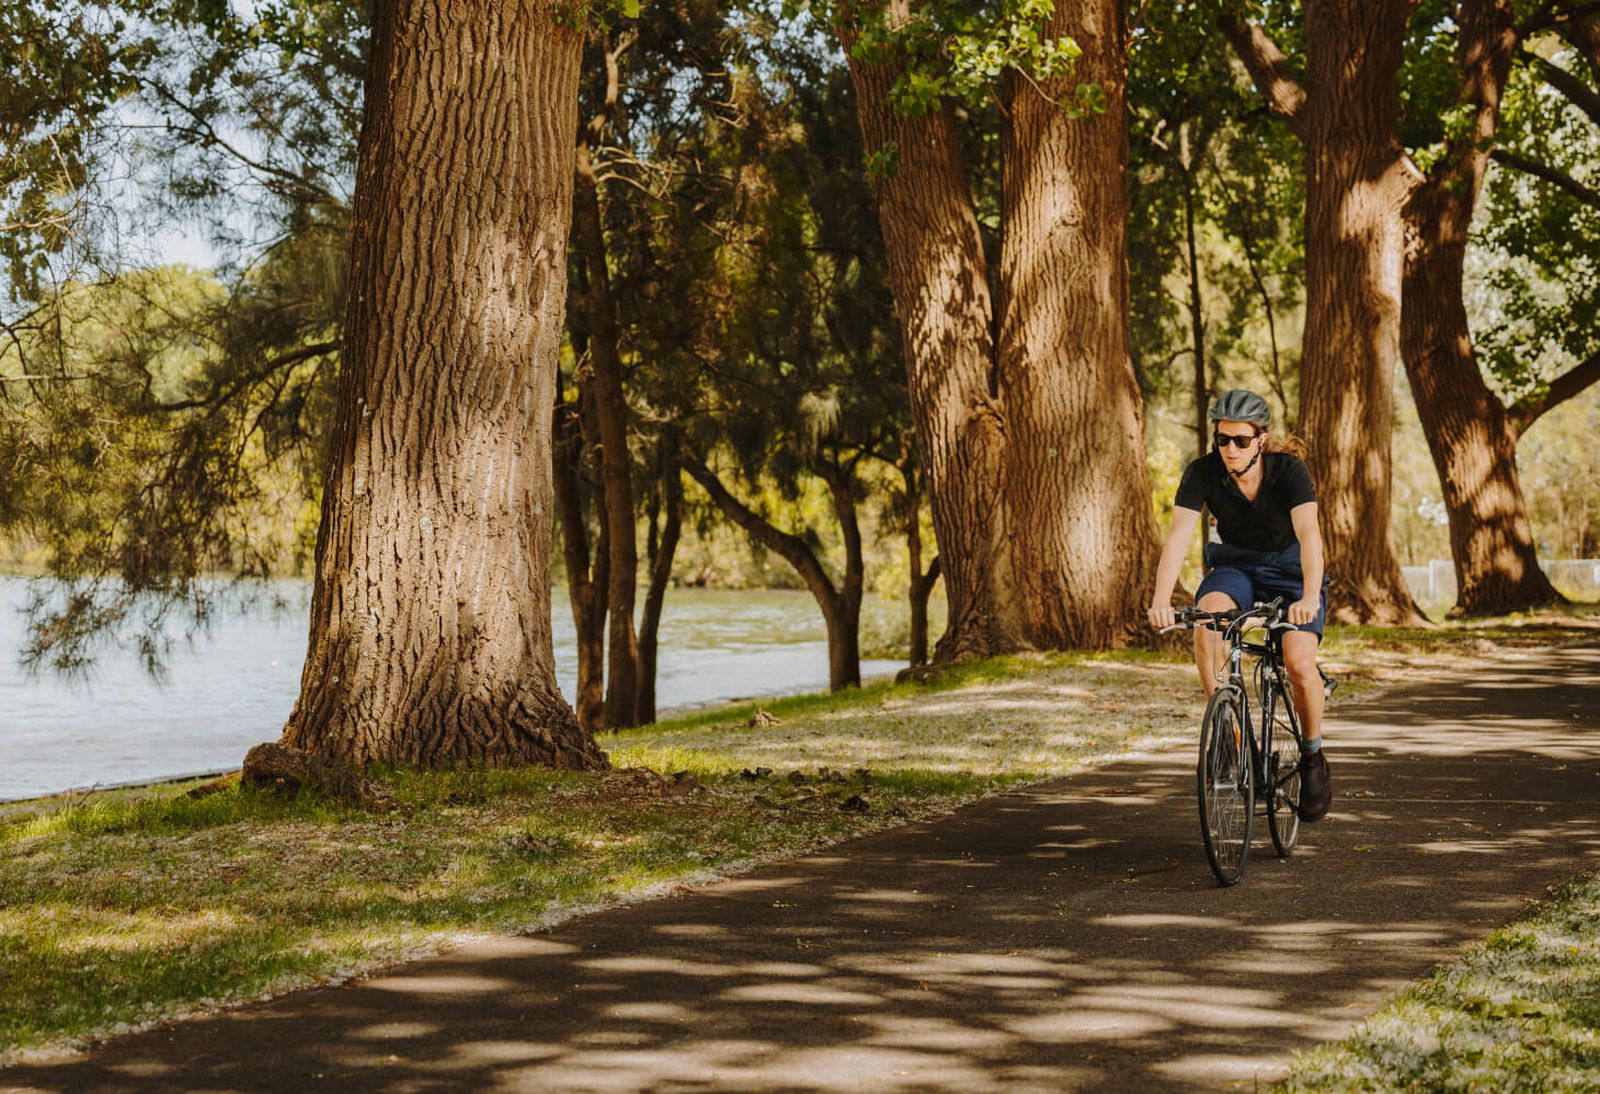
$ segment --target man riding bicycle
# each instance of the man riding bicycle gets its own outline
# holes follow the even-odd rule
[[[1269,437],[1271,410],[1263,397],[1237,388],[1222,394],[1207,411],[1214,428],[1214,451],[1191,461],[1177,489],[1172,520],[1159,563],[1149,620],[1156,629],[1175,624],[1171,597],[1203,506],[1211,514],[1219,541],[1207,541],[1202,558],[1207,572],[1196,593],[1196,607],[1209,611],[1226,611],[1283,596],[1289,603],[1286,620],[1292,629],[1281,632],[1283,660],[1290,678],[1302,736],[1300,818],[1315,822],[1327,813],[1332,798],[1328,764],[1322,749],[1321,726],[1325,696],[1316,658],[1325,620],[1324,560],[1315,491],[1309,470],[1296,451],[1298,440],[1276,446]],[[1223,655],[1221,636],[1208,626],[1194,630],[1196,664],[1208,698],[1216,688]]]

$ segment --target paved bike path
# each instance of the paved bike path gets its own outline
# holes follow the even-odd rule
[[[342,988],[307,991],[228,1014],[121,1039],[79,1059],[0,1070],[0,1090],[496,1090],[563,1091],[829,1089],[1002,1091],[1226,1086],[1277,1077],[1292,1052],[1341,1035],[1395,991],[1524,909],[1526,901],[1596,860],[1600,832],[1600,648],[1576,648],[1538,659],[1508,656],[1493,672],[1450,676],[1335,709],[1329,743],[1337,796],[1334,814],[1306,830],[1295,858],[1277,862],[1259,823],[1255,856],[1241,886],[1216,888],[1199,847],[1189,747],[1071,777],[675,897],[592,915],[544,935],[475,946]]]

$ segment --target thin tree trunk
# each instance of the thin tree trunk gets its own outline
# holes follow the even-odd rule
[[[332,465],[324,494],[308,650],[298,702],[284,730],[284,743],[349,762],[544,764],[573,768],[603,768],[606,758],[563,700],[556,682],[550,629],[551,413],[563,320],[581,34],[545,4],[376,0],[353,215],[345,345],[336,406]]]
[[[859,624],[864,588],[864,568],[863,547],[856,507],[855,462],[845,465],[821,458],[817,465],[818,473],[828,485],[841,530],[846,559],[845,570],[836,601],[837,611],[830,616],[830,688],[835,691],[848,686],[860,687]]]
[[[999,335],[998,375],[1010,442],[1004,487],[1014,573],[1032,645],[1047,648],[1111,648],[1138,637],[1155,574],[1157,543],[1145,458],[1141,398],[1128,351],[1126,45],[1121,6],[1116,0],[1087,0],[1057,7],[1045,31],[1050,36],[1069,35],[1084,49],[1071,76],[1041,88],[1013,77],[1002,146],[1004,245],[1000,278],[1005,306]],[[1095,84],[1108,100],[1105,112],[1078,121],[1045,96],[1069,97],[1076,83]],[[954,558],[941,533],[940,548],[948,579]]]
[[[1255,290],[1261,298],[1269,336],[1271,366],[1267,383],[1285,410],[1284,428],[1292,433],[1296,427],[1294,408],[1289,399],[1284,385],[1272,298],[1261,270],[1261,264],[1248,229],[1248,221],[1241,217],[1238,237]],[[1224,174],[1212,160],[1212,172],[1226,192],[1228,201],[1237,211],[1240,207]]]
[[[648,555],[650,567],[650,578],[639,632],[639,678],[637,724],[649,724],[656,720],[657,649],[660,621],[681,529],[682,491],[680,472],[675,452],[676,441],[668,437],[661,441],[658,470],[658,500],[653,498],[649,521]],[[658,508],[662,503],[665,508],[665,522],[657,532]]]
[[[907,364],[911,407],[921,459],[927,475],[933,519],[944,561],[950,621],[934,655],[941,662],[1028,649],[1021,595],[1012,567],[1004,487],[1007,426],[990,379],[994,367],[993,310],[979,229],[951,112],[945,106],[915,118],[894,112],[890,92],[901,69],[897,63],[873,64],[854,56],[856,28],[844,21],[836,27],[851,69],[865,149],[874,164],[873,178]],[[912,14],[908,0],[892,0],[891,20],[904,23]]]
[[[1458,582],[1457,615],[1479,615],[1521,610],[1561,599],[1540,567],[1516,466],[1517,429],[1500,400],[1484,383],[1474,349],[1464,304],[1463,270],[1470,225],[1497,123],[1498,107],[1516,44],[1510,0],[1470,0],[1458,10],[1461,38],[1456,57],[1463,70],[1463,99],[1478,109],[1473,133],[1415,195],[1407,207],[1407,245],[1402,314],[1402,351],[1423,428],[1441,482]]]
[[[835,690],[859,684],[859,655],[855,654],[856,669],[853,681],[847,669],[855,643],[846,632],[850,616],[845,597],[834,586],[810,547],[801,537],[779,530],[750,509],[724,487],[719,478],[698,458],[684,454],[682,465],[730,520],[746,531],[749,536],[790,563],[818,603],[827,627],[830,661],[830,689]],[[857,600],[856,619],[860,615]]]
[[[1185,175],[1184,200],[1188,256],[1190,331],[1193,362],[1193,386],[1197,455],[1205,455],[1209,446],[1208,412],[1209,391],[1204,340],[1204,325],[1199,277],[1191,176]]]
[[[1330,586],[1329,616],[1333,621],[1415,625],[1425,622],[1405,586],[1394,549],[1389,516],[1392,489],[1393,375],[1399,357],[1401,276],[1404,257],[1403,208],[1420,179],[1399,141],[1396,79],[1413,0],[1308,0],[1305,6],[1308,68],[1304,87],[1289,73],[1287,62],[1259,29],[1225,16],[1221,24],[1273,110],[1287,118],[1306,148],[1307,191],[1306,206],[1307,316],[1303,342],[1300,429],[1307,442],[1317,483]]]
[[[903,451],[898,465],[906,485],[907,537],[909,561],[909,582],[908,595],[910,618],[909,666],[914,667],[925,665],[928,660],[928,602],[931,591],[939,576],[939,556],[935,555],[925,573],[923,569],[920,515],[922,496],[921,478],[912,452],[908,446]]]
[[[578,668],[576,710],[581,725],[591,733],[603,728],[603,704],[605,599],[607,558],[605,529],[602,525],[597,552],[591,553],[582,501],[582,469],[585,448],[580,422],[581,406],[563,404],[558,396],[555,412],[553,465],[557,511],[561,525],[570,604],[575,630]]]
[[[612,728],[636,724],[638,673],[638,648],[633,619],[638,570],[631,462],[628,441],[627,407],[623,391],[622,367],[597,186],[588,142],[580,142],[576,150],[575,237],[582,252],[587,272],[586,318],[601,454],[602,476],[609,544],[607,675],[604,714],[605,726]]]
[[[1179,131],[1179,156],[1185,219],[1189,292],[1190,331],[1193,360],[1193,383],[1197,454],[1203,456],[1209,448],[1209,390],[1204,339],[1204,320],[1198,262],[1194,192],[1196,181],[1194,166],[1195,158],[1189,147],[1189,130],[1186,123]]]

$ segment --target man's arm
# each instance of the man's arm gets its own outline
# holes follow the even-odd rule
[[[1148,616],[1152,626],[1158,628],[1171,625],[1175,620],[1171,599],[1184,558],[1192,539],[1200,514],[1198,510],[1175,507],[1158,566],[1154,592]]]
[[[1289,607],[1289,622],[1297,626],[1310,622],[1315,616],[1319,607],[1324,570],[1324,552],[1318,517],[1318,505],[1314,502],[1307,502],[1290,509],[1291,520],[1300,548],[1303,588],[1302,599]]]

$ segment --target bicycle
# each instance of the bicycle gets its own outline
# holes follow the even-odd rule
[[[1227,651],[1220,684],[1209,701],[1202,721],[1197,782],[1202,835],[1209,865],[1221,884],[1229,887],[1241,880],[1248,857],[1259,785],[1272,843],[1279,858],[1287,858],[1298,840],[1299,821],[1301,733],[1277,632],[1293,629],[1286,619],[1282,597],[1246,610],[1205,611],[1189,606],[1177,610],[1177,622],[1160,633],[1202,625],[1222,629]],[[1242,668],[1245,652],[1256,658],[1253,676],[1260,725],[1253,725],[1251,699]],[[1268,639],[1259,643],[1244,641],[1246,630],[1266,628]],[[1338,683],[1324,676],[1327,693]]]

